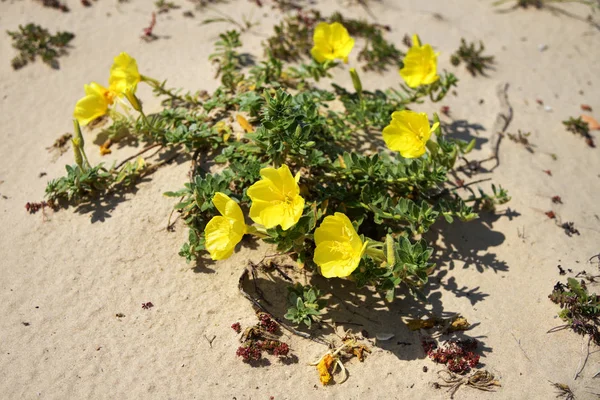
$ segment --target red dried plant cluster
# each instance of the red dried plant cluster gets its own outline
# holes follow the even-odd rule
[[[266,330],[270,333],[274,333],[277,332],[278,328],[278,324],[271,319],[268,314],[264,313],[261,313],[259,317],[259,321],[258,325],[262,328]]]
[[[474,353],[478,345],[477,339],[468,339],[462,340],[458,339],[448,341],[438,348],[437,343],[430,341],[423,341],[422,344],[424,350],[431,359],[437,363],[445,364],[451,372],[462,374],[467,372],[479,363],[480,356]]]
[[[288,356],[290,349],[287,344],[276,339],[274,335],[279,329],[278,325],[267,313],[258,313],[258,323],[253,327],[248,328],[242,336],[243,344],[236,350],[236,355],[241,358],[246,362],[259,361],[262,357],[262,353],[265,352],[272,355],[280,357],[284,357]],[[230,327],[239,334],[242,330],[240,323],[236,322]]]

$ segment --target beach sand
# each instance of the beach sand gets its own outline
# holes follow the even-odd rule
[[[183,187],[191,162],[182,156],[142,181],[133,193],[88,207],[27,214],[24,203],[42,200],[47,181],[64,175],[64,165],[73,163],[71,150],[60,156],[46,150],[61,134],[72,131],[72,109],[89,81],[105,82],[114,56],[125,50],[136,58],[142,74],[168,81],[168,87],[215,90],[215,68],[207,59],[220,32],[234,27],[225,23],[201,24],[202,19],[218,16],[214,9],[195,10],[191,1],[174,0],[181,8],[157,16],[156,41],[148,43],[139,39],[155,8],[152,0],[100,1],[85,9],[79,1],[67,0],[71,13],[62,13],[28,0],[0,1],[0,31],[12,30],[31,21],[52,30],[67,30],[76,34],[69,56],[62,57],[57,71],[38,61],[14,72],[9,63],[15,52],[6,33],[0,37],[0,215],[0,397],[4,399],[417,399],[447,399],[448,392],[431,386],[442,368],[425,356],[419,341],[427,332],[410,332],[400,319],[405,315],[461,313],[474,327],[461,336],[477,338],[482,344],[482,367],[495,374],[502,385],[494,394],[460,387],[456,399],[553,399],[557,391],[550,382],[569,384],[578,399],[593,399],[600,390],[600,353],[595,345],[579,378],[573,381],[588,340],[568,330],[546,333],[564,323],[556,316],[559,308],[547,298],[560,277],[557,267],[598,274],[598,264],[587,261],[600,251],[600,153],[563,128],[561,121],[582,114],[580,104],[588,104],[594,111],[585,113],[600,119],[600,30],[584,20],[590,8],[572,3],[562,7],[569,15],[529,8],[500,14],[489,0],[369,1],[369,15],[362,6],[341,0],[317,5],[326,14],[342,9],[344,16],[374,19],[393,28],[388,37],[401,48],[403,35],[416,32],[440,52],[439,67],[455,73],[460,79],[458,89],[439,104],[423,104],[421,111],[439,111],[440,105],[450,106],[451,117],[441,116],[453,135],[478,141],[472,159],[488,157],[494,123],[501,108],[497,87],[508,82],[508,99],[515,113],[507,132],[528,131],[533,153],[506,138],[500,144],[500,164],[492,173],[480,172],[473,179],[491,178],[508,190],[513,200],[473,222],[435,225],[440,249],[429,289],[429,305],[418,305],[407,297],[387,305],[376,293],[356,290],[351,282],[318,280],[324,289],[334,291],[339,335],[348,330],[395,334],[394,338],[374,344],[363,364],[354,359],[345,365],[351,375],[345,383],[322,387],[315,368],[307,365],[328,350],[323,345],[292,335],[285,337],[298,361],[287,365],[270,357],[270,366],[250,367],[235,356],[239,338],[229,326],[236,321],[247,327],[257,322],[252,306],[238,291],[238,278],[249,260],[258,262],[274,250],[265,245],[241,247],[229,260],[208,265],[187,264],[177,253],[188,232],[181,220],[172,233],[165,228],[175,200],[161,194]],[[260,58],[261,45],[282,15],[245,0],[213,6],[238,21],[244,16],[261,23],[242,35],[243,50]],[[495,56],[496,64],[486,77],[472,77],[463,66],[453,67],[448,60],[462,39],[485,42],[486,53]],[[92,162],[114,162],[136,153],[140,148],[116,145],[109,156],[101,157],[92,131],[86,133],[86,148]],[[261,273],[259,283],[282,310],[286,284],[279,275]],[[365,89],[384,89],[401,83],[396,69],[382,74],[361,74]],[[581,234],[570,237],[543,213],[553,209],[560,222],[572,221]],[[160,111],[160,104],[143,85],[138,93],[148,110]],[[342,66],[333,80],[350,87],[346,66]],[[562,197],[563,205],[550,202],[554,195]],[[303,282],[308,278],[298,272],[293,276]],[[144,302],[153,302],[154,308],[142,309]],[[192,9],[193,19],[182,15]],[[356,63],[356,50],[348,65]]]

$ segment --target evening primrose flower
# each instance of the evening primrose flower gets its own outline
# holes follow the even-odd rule
[[[428,85],[438,80],[437,69],[437,57],[439,53],[434,53],[432,47],[428,44],[421,46],[417,35],[413,35],[412,40],[413,44],[403,61],[405,66],[399,72],[409,87],[416,88],[422,85]]]
[[[252,201],[250,212],[250,217],[257,223],[263,225],[268,229],[281,225],[282,229],[286,230],[296,224],[302,215],[305,201],[299,194],[300,190],[298,184],[299,174],[294,178],[286,164],[277,169],[273,168],[267,168],[261,169],[260,174],[262,179],[254,184],[247,190],[247,194]]]
[[[363,243],[348,217],[342,213],[337,212],[332,216],[327,216],[315,231],[314,236],[316,247],[314,255],[314,261],[321,269],[321,273],[325,278],[340,277],[348,277],[358,266],[362,256],[367,246],[367,242]]]
[[[242,211],[238,204],[224,193],[217,192],[213,198],[213,203],[222,216],[214,216],[208,223],[205,228],[205,246],[213,260],[222,260],[231,256],[235,247],[241,240],[247,229]]]
[[[129,93],[134,94],[136,90],[137,86],[141,79],[141,75],[139,73],[136,60],[127,53],[123,52],[114,58],[114,62],[110,71],[109,84],[109,88],[120,96],[124,95],[129,92]]]
[[[405,158],[417,158],[423,155],[426,150],[426,144],[430,137],[432,132],[436,130],[439,124],[437,122],[430,128],[429,121],[426,113],[417,113],[406,109],[401,111],[397,111],[392,114],[392,119],[389,125],[382,130],[383,138],[388,148],[394,151],[400,152],[401,156]]]
[[[337,22],[330,24],[322,22],[316,26],[313,37],[314,42],[314,46],[311,50],[311,55],[319,62],[332,61],[336,59],[340,59],[347,63],[349,55],[355,43],[353,38],[349,34],[346,28],[341,24]]]
[[[94,82],[84,86],[85,96],[79,100],[76,104],[74,112],[74,118],[77,119],[80,125],[84,126],[88,124],[92,121],[106,114],[110,105],[114,104],[115,93],[108,89]]]

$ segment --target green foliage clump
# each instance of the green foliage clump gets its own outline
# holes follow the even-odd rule
[[[491,68],[491,66],[494,62],[494,56],[485,56],[482,54],[485,50],[485,46],[481,40],[478,47],[474,42],[468,44],[464,38],[461,38],[461,44],[458,50],[453,54],[451,56],[450,60],[453,66],[458,66],[462,62],[464,62],[468,71],[474,76],[478,74],[485,75],[485,70]]]
[[[584,121],[580,116],[576,118],[572,117],[562,122],[566,129],[568,131],[574,134],[582,136],[586,141],[589,147],[595,147],[595,144],[592,136],[591,136],[588,123]]]
[[[553,292],[549,296],[550,300],[562,307],[558,317],[564,320],[569,328],[582,335],[589,335],[596,345],[600,345],[600,331],[597,329],[600,324],[600,298],[598,295],[589,293],[583,279],[580,283],[576,278],[568,278],[567,285],[559,282],[555,285]]]
[[[304,323],[307,327],[311,327],[312,323],[317,321],[320,319],[321,311],[326,305],[326,301],[320,300],[321,294],[320,290],[309,285],[304,286],[298,283],[296,285],[288,287],[288,302],[290,306],[285,314],[285,318],[296,324]]]
[[[55,69],[59,68],[58,58],[63,55],[67,54],[68,43],[76,36],[72,33],[68,32],[58,32],[53,35],[46,29],[32,23],[23,26],[19,25],[19,31],[7,31],[7,34],[12,38],[13,42],[12,46],[19,51],[19,55],[13,58],[11,62],[13,69],[19,69],[32,62],[39,56],[43,62]]]
[[[368,22],[364,20],[344,18],[341,14],[336,12],[329,17],[323,17],[319,11],[312,9],[307,11],[299,10],[292,16],[285,16],[283,20],[274,27],[274,34],[268,38],[264,45],[266,54],[287,62],[298,61],[305,57],[310,57],[310,51],[313,45],[312,33],[318,22],[326,22],[330,23],[337,22],[345,26],[351,36],[364,39],[365,44],[358,54],[358,60],[364,62],[363,70],[381,72],[391,66],[400,67],[402,58],[404,54],[391,43],[384,38],[384,31],[389,31],[390,27]]]
[[[178,90],[167,89],[164,83],[145,77],[143,81],[153,87],[155,95],[165,98],[162,112],[147,116],[142,113],[139,118],[128,123],[115,119],[114,133],[125,129],[132,136],[186,157],[192,161],[190,177],[183,189],[164,193],[179,200],[175,207],[189,229],[188,240],[178,253],[189,261],[206,257],[204,231],[209,221],[219,214],[212,202],[215,193],[221,192],[236,199],[245,215],[251,204],[246,190],[260,179],[261,168],[286,166],[299,175],[300,194],[305,204],[300,220],[288,229],[248,226],[248,232],[274,245],[279,252],[288,254],[308,271],[319,271],[313,260],[315,249],[314,231],[326,217],[340,211],[346,215],[368,245],[358,267],[349,278],[359,285],[376,287],[391,301],[395,297],[397,287],[404,285],[417,296],[433,267],[431,261],[432,249],[422,237],[437,221],[472,220],[482,208],[508,201],[507,193],[500,188],[491,195],[484,194],[463,200],[449,180],[449,174],[454,173],[456,161],[470,151],[474,144],[447,137],[438,124],[427,145],[428,151],[423,157],[408,159],[382,148],[381,130],[391,122],[391,113],[413,107],[428,97],[434,102],[442,99],[457,82],[453,74],[446,74],[433,84],[412,89],[403,84],[397,89],[364,91],[356,72],[352,71],[355,90],[351,91],[334,84],[332,89],[317,88],[315,84],[321,78],[330,76],[338,62],[319,63],[315,61],[291,65],[267,51],[267,57],[248,69],[239,50],[242,46],[238,30],[221,34],[211,58],[217,64],[221,85],[212,93],[181,94]],[[118,168],[103,170],[97,170],[110,175],[91,179],[98,187],[88,184],[83,191],[74,173],[62,179],[63,185],[50,184],[47,193],[48,198],[62,197],[74,204],[100,192],[117,191]],[[296,288],[289,316],[295,322],[309,324],[318,318],[319,293],[316,289]],[[199,157],[210,158],[215,164],[216,174],[202,168]],[[83,162],[77,162],[80,174],[94,170]],[[344,20],[350,30],[362,28]]]

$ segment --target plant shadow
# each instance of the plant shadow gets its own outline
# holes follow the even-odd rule
[[[175,148],[160,153],[153,165],[149,165],[149,170],[141,177],[130,186],[122,186],[115,190],[87,199],[76,206],[75,211],[81,214],[91,214],[90,223],[104,222],[111,217],[111,212],[115,210],[118,205],[124,202],[128,199],[128,194],[135,194],[138,190],[138,185],[150,181],[150,176],[156,172],[159,167],[175,163],[180,164],[188,160],[189,157],[182,157],[177,148]],[[59,204],[60,207],[68,207],[68,204]]]
[[[489,140],[479,136],[479,131],[485,131],[485,129],[480,123],[470,123],[469,121],[461,119],[462,120],[454,120],[449,123],[442,122],[442,128],[447,134],[451,138],[463,140],[469,142],[474,139],[475,141],[475,147],[473,148],[480,150],[485,143]]]

